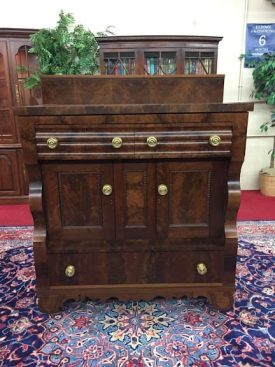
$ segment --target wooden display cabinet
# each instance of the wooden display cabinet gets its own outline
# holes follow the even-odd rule
[[[24,202],[27,200],[28,186],[22,163],[21,145],[16,126],[13,113],[13,106],[28,105],[35,105],[42,102],[41,93],[39,88],[29,91],[23,87],[24,81],[37,66],[35,62],[35,57],[28,53],[30,46],[29,35],[35,33],[35,29],[12,29],[0,28],[0,172],[5,172],[5,176],[0,181],[0,204]],[[102,74],[133,75],[198,74],[209,74],[216,73],[217,66],[218,44],[221,39],[220,37],[176,36],[114,36],[110,37],[97,37],[100,48],[100,66]],[[17,70],[20,65],[25,66],[25,71]]]
[[[28,189],[22,161],[22,149],[13,112],[13,106],[30,105],[41,103],[41,94],[38,88],[32,91],[24,89],[23,84],[25,79],[29,76],[30,72],[36,68],[34,57],[27,53],[30,47],[29,36],[36,30],[26,29],[5,29],[1,28],[0,31],[0,170],[1,174],[0,183],[0,204],[27,202]],[[19,71],[18,67],[23,65],[27,71]]]
[[[98,37],[97,40],[100,46],[100,62],[101,74],[114,75],[161,75],[184,74],[197,74],[201,75],[216,74],[217,70],[218,45],[223,37],[191,36],[118,36]]]

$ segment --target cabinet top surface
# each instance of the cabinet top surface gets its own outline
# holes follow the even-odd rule
[[[206,113],[241,112],[252,111],[254,107],[254,103],[246,102],[242,103],[236,102],[238,103],[202,103],[174,104],[120,104],[82,105],[50,105],[27,106],[14,108],[15,114],[18,115],[40,116],[55,115],[95,115],[118,114],[139,114],[162,113]]]
[[[121,36],[115,36],[97,37],[97,39],[99,43],[124,41],[167,41],[165,40],[174,41],[208,41],[217,42],[221,41],[223,37],[215,36],[204,36],[184,35],[125,35]]]
[[[30,37],[28,36],[38,31],[38,29],[22,28],[0,28],[0,38],[26,38]]]

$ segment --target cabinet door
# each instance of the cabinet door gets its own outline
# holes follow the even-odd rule
[[[13,104],[18,105],[34,105],[41,104],[42,101],[41,88],[39,87],[32,88],[31,90],[24,87],[24,82],[38,67],[35,55],[31,54],[27,51],[31,48],[29,39],[23,39],[17,40],[9,41],[9,60],[11,79],[11,83],[13,98]]]
[[[22,162],[20,159],[20,155],[19,150],[11,149],[0,149],[0,196],[12,196],[21,194],[20,186],[20,182],[19,163],[22,164]]]
[[[44,203],[48,225],[48,236],[49,240],[94,240],[111,239],[114,235],[114,218],[113,193],[106,192],[111,195],[104,195],[102,191],[104,185],[109,185],[113,186],[113,173],[112,164],[82,164],[64,163],[62,164],[53,163],[42,165],[43,183],[43,193],[45,198]]]
[[[220,161],[207,161],[165,162],[157,164],[157,185],[165,185],[168,189],[167,194],[164,189],[158,194],[157,203],[157,230],[159,235],[164,238],[218,238],[223,237],[223,232],[227,186],[227,161]]]
[[[116,211],[116,239],[147,239],[155,236],[155,164],[150,162],[132,163],[114,163]]]
[[[16,131],[13,117],[11,109],[12,102],[11,101],[11,96],[9,75],[8,71],[7,52],[7,46],[5,41],[0,41],[0,135],[1,143],[11,143],[16,142]]]

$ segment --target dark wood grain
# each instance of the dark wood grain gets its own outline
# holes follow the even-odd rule
[[[25,68],[35,70],[34,55],[30,55],[27,51],[30,46],[29,35],[34,33],[35,30],[31,29],[0,28],[0,173],[0,204],[15,204],[28,202],[27,193],[28,194],[26,177],[24,167],[22,160],[22,152],[20,140],[14,116],[13,106],[37,104],[39,99],[37,99],[39,92],[37,88],[36,98],[34,92],[23,88],[23,80],[27,73],[18,71],[19,64],[30,64]]]
[[[207,296],[214,306],[225,309],[232,305],[234,288],[237,247],[236,214],[238,209],[240,194],[239,178],[245,150],[245,141],[248,111],[254,108],[252,104],[168,104],[80,106],[72,105],[29,107],[16,109],[18,125],[20,129],[25,162],[30,182],[30,201],[35,223],[34,248],[35,264],[38,281],[37,291],[41,310],[48,312],[56,312],[66,299],[100,298],[104,300],[114,296],[122,300],[137,299],[150,299],[157,297]],[[56,149],[48,149],[47,141],[51,136],[59,139]],[[122,137],[123,145],[119,148],[114,148],[111,141],[114,136]],[[217,146],[212,146],[208,139],[213,135],[219,135],[222,142]],[[112,186],[112,195],[103,195],[102,188],[106,183]],[[71,278],[64,274],[69,264],[74,266],[75,273]],[[149,147],[146,140],[151,136],[157,137],[157,146]],[[165,195],[160,195],[157,188],[161,184],[166,184],[168,191]],[[206,274],[199,274],[197,267],[201,263],[205,264]]]
[[[201,103],[222,102],[223,96],[224,75],[205,75],[207,76],[193,75],[153,76],[138,76],[134,75],[121,77],[100,75],[96,76],[66,75],[58,76],[59,75],[50,76],[42,76],[42,92],[44,104],[110,104],[158,104],[163,103],[167,104],[188,103],[192,103],[194,99],[194,90],[196,87],[196,102]]]

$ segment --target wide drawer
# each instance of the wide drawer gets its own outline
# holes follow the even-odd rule
[[[134,158],[134,133],[117,130],[108,129],[99,131],[89,129],[77,128],[71,128],[66,130],[62,129],[56,129],[46,130],[42,128],[37,128],[36,133],[36,141],[37,151],[39,159],[54,159],[70,160],[85,159],[99,159]]]
[[[168,252],[164,251],[152,252],[140,252],[99,252],[79,254],[49,254],[48,258],[49,274],[51,285],[87,285],[120,284],[172,283],[221,283],[223,274],[223,251],[178,251]]]
[[[231,155],[232,142],[232,129],[229,127],[215,128],[210,126],[200,127],[202,126],[191,127],[189,126],[173,127],[167,126],[154,126],[150,128],[136,129],[131,131],[108,128],[96,131],[89,128],[75,128],[65,129],[55,128],[47,129],[38,127],[36,131],[36,144],[39,159],[60,159],[64,160],[91,159],[117,159],[176,158],[221,157],[226,157]]]
[[[179,158],[183,156],[187,158],[200,157],[231,156],[232,140],[232,132],[231,128],[221,128],[217,129],[211,128],[185,128],[183,129],[171,129],[164,131],[157,128],[145,131],[135,131],[135,156],[141,158]]]

